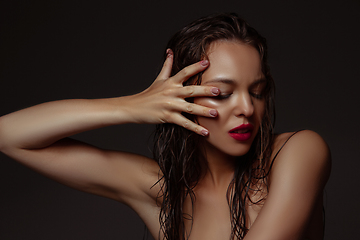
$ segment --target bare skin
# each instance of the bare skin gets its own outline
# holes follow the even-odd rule
[[[220,121],[227,113],[230,120],[235,116],[242,121],[257,121],[257,116],[262,114],[262,103],[248,96],[234,97],[241,101],[236,111],[202,103],[188,103],[184,99],[188,97],[199,97],[199,101],[216,96],[221,92],[221,85],[214,84],[182,87],[182,83],[191,76],[208,68],[210,74],[212,66],[217,67],[216,59],[210,57],[210,62],[204,61],[191,65],[171,78],[172,54],[170,50],[161,72],[153,84],[146,90],[136,95],[109,99],[81,100],[65,100],[45,103],[0,117],[0,150],[17,161],[59,182],[79,190],[114,199],[131,207],[143,220],[155,239],[159,238],[159,223],[158,218],[160,209],[156,199],[160,185],[151,186],[159,180],[159,167],[153,159],[130,153],[104,150],[67,138],[77,133],[106,126],[129,123],[152,124],[169,122],[180,125],[209,139],[208,152],[214,144],[210,139],[217,130],[206,124],[207,120]],[[283,240],[308,238],[313,240],[322,239],[321,225],[322,192],[330,171],[330,154],[326,144],[319,135],[310,131],[301,131],[291,138],[279,155],[271,171],[270,188],[265,204],[261,206],[248,206],[250,230],[244,240],[267,239]],[[216,146],[217,154],[208,155],[208,168],[204,169],[204,176],[195,189],[197,200],[194,206],[194,219],[190,239],[228,239],[230,235],[230,222],[229,209],[226,199],[226,191],[233,175],[233,156],[220,146]],[[236,85],[241,91],[258,78],[259,69],[255,66],[252,72],[246,75],[245,85]],[[215,55],[220,49],[224,55],[229,53],[226,49],[241,43],[224,43],[213,49]],[[274,144],[274,153],[279,149],[290,133],[278,135]],[[192,122],[182,116],[180,112],[187,112],[199,116],[200,125]],[[241,45],[236,51],[244,51],[250,56],[255,52]],[[246,151],[250,145],[242,144],[242,151]],[[186,203],[184,209],[190,212],[190,204]],[[245,78],[239,79],[232,77],[234,81],[243,82]],[[188,233],[191,226],[186,222]],[[257,56],[251,56],[256,63]],[[206,121],[201,126],[201,119]]]

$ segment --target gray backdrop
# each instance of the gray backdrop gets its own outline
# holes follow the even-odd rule
[[[276,128],[277,132],[292,131],[305,128],[315,130],[323,136],[331,148],[333,160],[332,174],[326,188],[326,240],[355,239],[360,235],[359,226],[359,142],[359,35],[359,0],[328,1],[185,1],[112,1],[0,1],[0,115],[46,101],[70,98],[93,98],[112,97],[139,92],[151,84],[161,65],[165,44],[172,34],[188,22],[201,16],[221,11],[238,13],[268,39],[271,69],[277,85],[277,117]],[[0,239],[142,239],[145,225],[130,209],[114,201],[72,190],[27,169],[0,153]],[[152,126],[126,125],[105,128],[78,135],[77,138],[101,147],[137,152],[150,156]]]

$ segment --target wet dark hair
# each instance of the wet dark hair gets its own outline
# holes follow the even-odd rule
[[[253,47],[260,53],[262,71],[266,79],[266,87],[263,94],[266,106],[260,128],[248,153],[239,157],[233,179],[229,186],[227,196],[231,216],[231,239],[243,239],[247,232],[246,204],[253,203],[248,193],[265,190],[261,186],[265,186],[267,192],[268,184],[269,162],[273,137],[273,127],[275,115],[274,104],[274,83],[267,62],[267,49],[266,40],[255,29],[251,27],[242,19],[235,14],[222,13],[205,17],[197,20],[184,27],[171,38],[167,46],[174,54],[172,73],[174,75],[185,67],[203,59],[207,59],[207,51],[211,43],[221,40],[236,41]],[[160,167],[162,176],[158,183],[161,187],[158,197],[162,199],[159,219],[160,223],[160,235],[168,240],[187,239],[191,233],[185,231],[184,219],[192,219],[192,216],[185,215],[183,208],[185,199],[189,197],[193,205],[195,199],[194,188],[198,182],[202,172],[201,162],[205,160],[202,142],[204,138],[178,125],[165,123],[157,125],[155,135],[154,156]],[[183,85],[200,84],[202,72],[187,81]],[[196,121],[195,116],[185,115],[191,120]],[[262,198],[254,204],[260,204],[265,199]]]

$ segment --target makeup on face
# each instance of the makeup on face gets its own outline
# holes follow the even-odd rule
[[[215,97],[202,97],[194,99],[194,103],[215,109],[219,112],[216,118],[197,117],[198,123],[209,130],[209,134],[206,138],[207,144],[207,151],[222,153],[231,156],[241,156],[248,152],[257,133],[264,113],[265,103],[263,92],[266,86],[266,81],[261,69],[261,60],[258,51],[252,46],[242,43],[234,41],[219,41],[212,44],[209,49],[208,54],[210,65],[203,73],[201,85],[213,86],[219,88],[220,94]]]
[[[246,124],[242,124],[239,126],[234,128],[229,131],[229,135],[233,138],[238,141],[245,141],[250,139],[254,128],[254,126],[250,123]]]

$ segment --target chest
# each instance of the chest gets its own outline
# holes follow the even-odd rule
[[[190,235],[190,240],[200,240],[204,239],[209,240],[230,239],[231,231],[231,212],[226,195],[226,191],[224,192],[208,192],[204,193],[200,192],[196,194],[196,200],[191,204],[190,198],[186,199],[184,207],[184,213],[189,216],[185,222],[186,233]],[[262,204],[256,204],[246,203],[246,215],[247,227],[250,228],[252,223],[253,223],[261,210]],[[253,196],[253,201],[257,199],[260,196]]]

